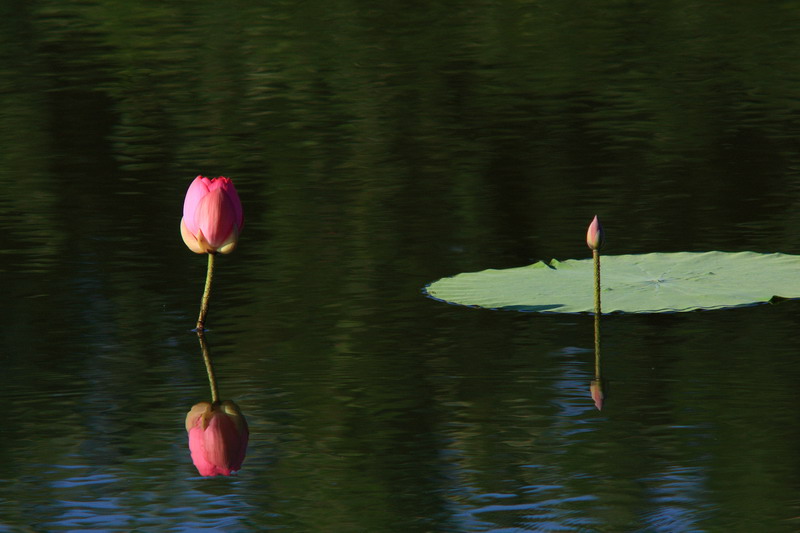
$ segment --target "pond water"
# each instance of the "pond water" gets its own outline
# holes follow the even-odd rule
[[[488,311],[441,304],[421,294],[426,283],[461,272],[589,256],[584,233],[594,214],[601,215],[610,254],[712,250],[800,253],[800,39],[800,3],[617,2],[485,1],[378,4],[276,1],[267,3],[80,1],[5,2],[0,20],[0,274],[4,420],[0,442],[0,531],[291,531],[310,532],[651,531],[800,531],[799,301],[721,311],[602,317],[605,404],[596,410],[589,391],[594,372],[593,316]],[[185,248],[178,231],[185,188],[197,174],[232,176],[243,200],[246,223],[237,251],[218,259],[206,337],[223,397],[238,402],[251,427],[250,447],[242,470],[232,477],[201,478],[191,462],[183,419],[193,404],[210,398],[195,326],[206,261]]]

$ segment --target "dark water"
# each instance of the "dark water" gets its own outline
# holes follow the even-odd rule
[[[602,412],[595,409],[588,388],[594,373],[592,316],[494,312],[443,305],[420,295],[425,283],[460,272],[587,256],[585,229],[595,212],[604,220],[609,253],[719,250],[800,253],[800,2],[451,2],[401,3],[191,2],[4,2],[0,8],[0,258],[3,423],[0,444],[0,531],[285,531],[318,532],[625,531],[800,531],[799,303],[793,301],[736,310],[655,316],[608,316],[603,319],[603,372],[609,392]],[[182,418],[209,393],[194,327],[206,261],[185,249],[178,232],[184,189],[199,174],[232,176],[243,199],[246,225],[237,251],[218,260],[207,338],[224,397],[236,400],[251,423],[251,445],[242,471],[235,477],[201,479],[190,461]]]

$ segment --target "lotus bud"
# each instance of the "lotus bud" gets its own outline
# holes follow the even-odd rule
[[[597,216],[595,215],[587,231],[587,244],[591,250],[598,250],[604,245],[604,231]]]
[[[183,240],[189,249],[196,253],[230,253],[236,246],[244,222],[241,202],[233,183],[229,178],[221,177],[211,179],[198,175],[187,190],[183,208],[183,216],[180,227]]]
[[[185,426],[188,433],[189,445],[192,460],[200,475],[205,476],[228,475],[239,470],[245,457],[249,436],[249,430],[245,418],[233,401],[224,401],[215,403],[201,402],[193,406],[186,418]]]

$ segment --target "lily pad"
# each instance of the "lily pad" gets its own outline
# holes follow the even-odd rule
[[[710,251],[601,256],[602,312],[657,313],[729,308],[767,302],[776,298],[800,298],[800,256],[777,253],[731,252]],[[522,267],[466,273],[441,279],[428,285],[424,290],[429,297],[449,303],[484,308],[549,313],[578,313],[594,311],[593,263],[591,259],[541,262]]]

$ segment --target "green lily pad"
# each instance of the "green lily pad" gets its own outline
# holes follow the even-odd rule
[[[602,312],[657,313],[729,308],[767,302],[776,298],[800,298],[800,256],[776,253],[735,252],[701,252],[655,253],[635,255],[601,256]],[[449,303],[483,308],[552,313],[577,313],[594,311],[593,263],[591,259],[541,262],[522,267],[499,270],[492,269],[444,278],[430,284],[424,290],[429,297]]]

